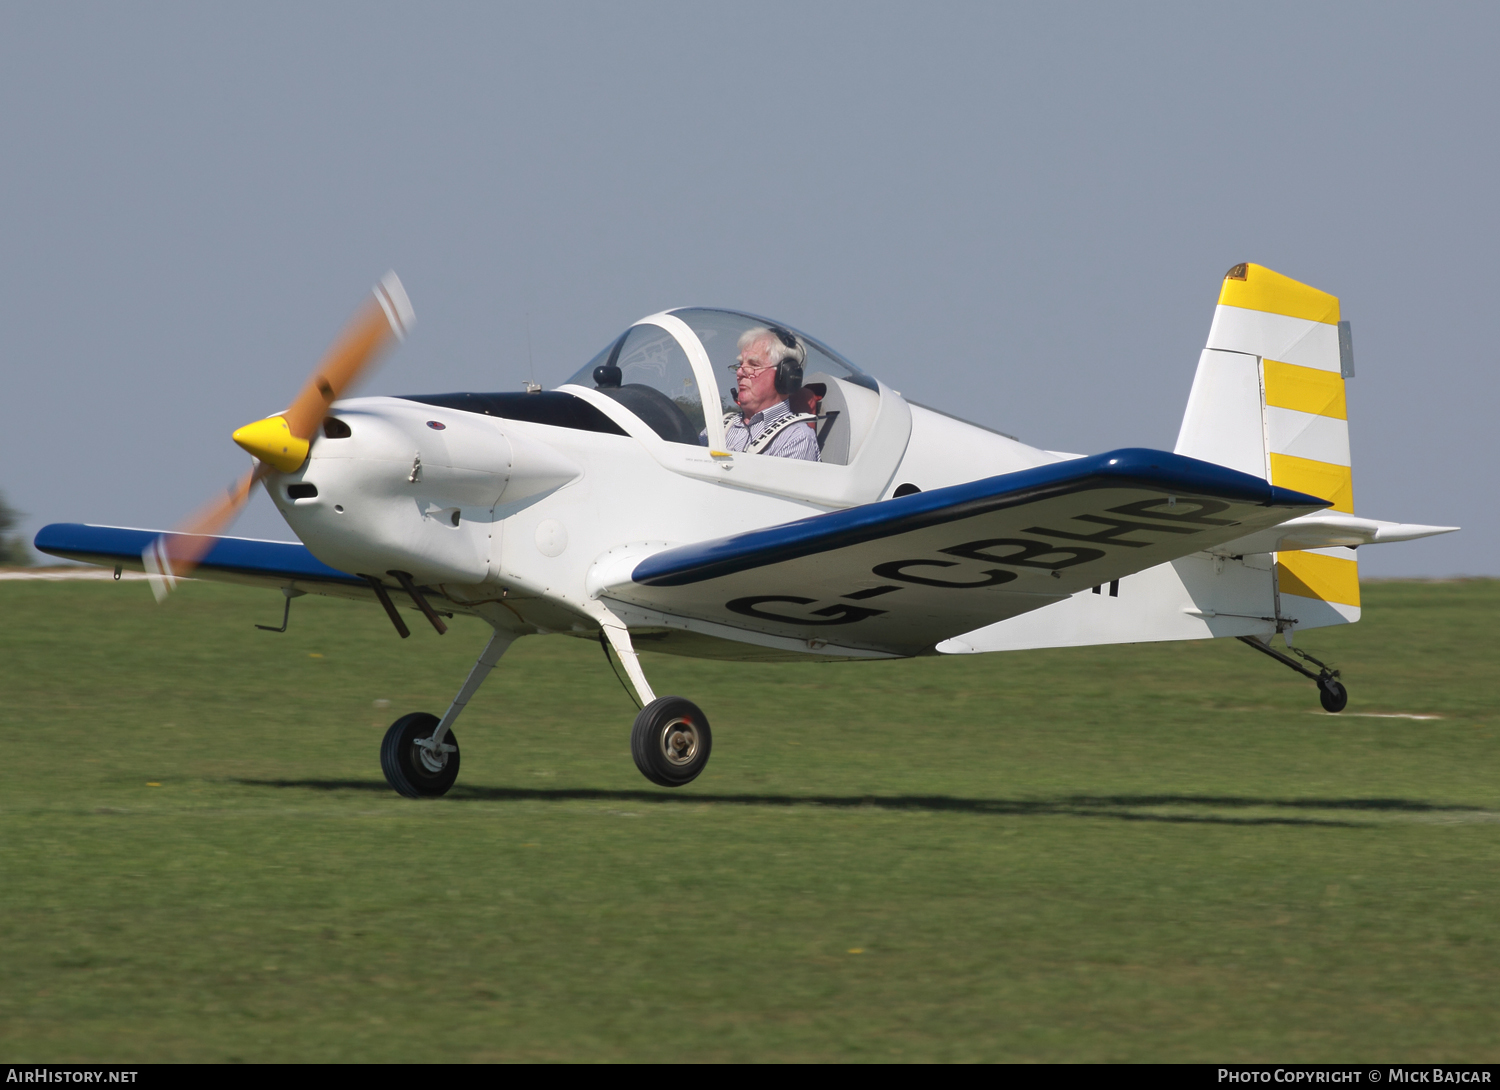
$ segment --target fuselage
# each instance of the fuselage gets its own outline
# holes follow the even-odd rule
[[[486,604],[489,621],[512,622],[517,631],[583,630],[593,625],[602,572],[668,547],[780,524],[822,512],[1037,466],[1065,457],[911,403],[881,383],[875,391],[843,383],[850,438],[842,465],[795,461],[664,440],[636,415],[603,392],[572,384],[546,394],[358,398],[335,403],[327,427],[298,472],[270,475],[265,485],[293,531],[321,561],[345,571],[376,576],[399,570],[444,594],[456,606]]]

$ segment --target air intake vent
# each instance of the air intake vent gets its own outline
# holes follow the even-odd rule
[[[298,483],[288,486],[287,494],[290,499],[295,500],[314,498],[319,494],[316,485],[309,483]]]

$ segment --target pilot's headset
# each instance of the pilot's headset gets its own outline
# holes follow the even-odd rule
[[[795,334],[785,328],[774,324],[767,327],[791,353],[778,362],[774,378],[775,391],[787,398],[802,386],[806,350]]]

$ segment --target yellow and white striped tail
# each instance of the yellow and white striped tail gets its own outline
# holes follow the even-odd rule
[[[1336,512],[1354,513],[1345,381],[1352,373],[1352,346],[1347,322],[1340,322],[1339,299],[1256,264],[1237,264],[1225,277],[1176,451],[1258,475],[1276,485],[1328,499]],[[1283,616],[1305,616],[1304,625],[1358,620],[1360,603],[1357,564],[1352,548],[1329,548],[1276,553],[1275,571]]]

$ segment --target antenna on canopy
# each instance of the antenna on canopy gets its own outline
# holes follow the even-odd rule
[[[541,392],[541,386],[535,382],[530,325],[529,320],[529,308],[525,313],[525,323],[528,354],[528,366],[529,378],[525,386],[526,393],[537,393]]]

